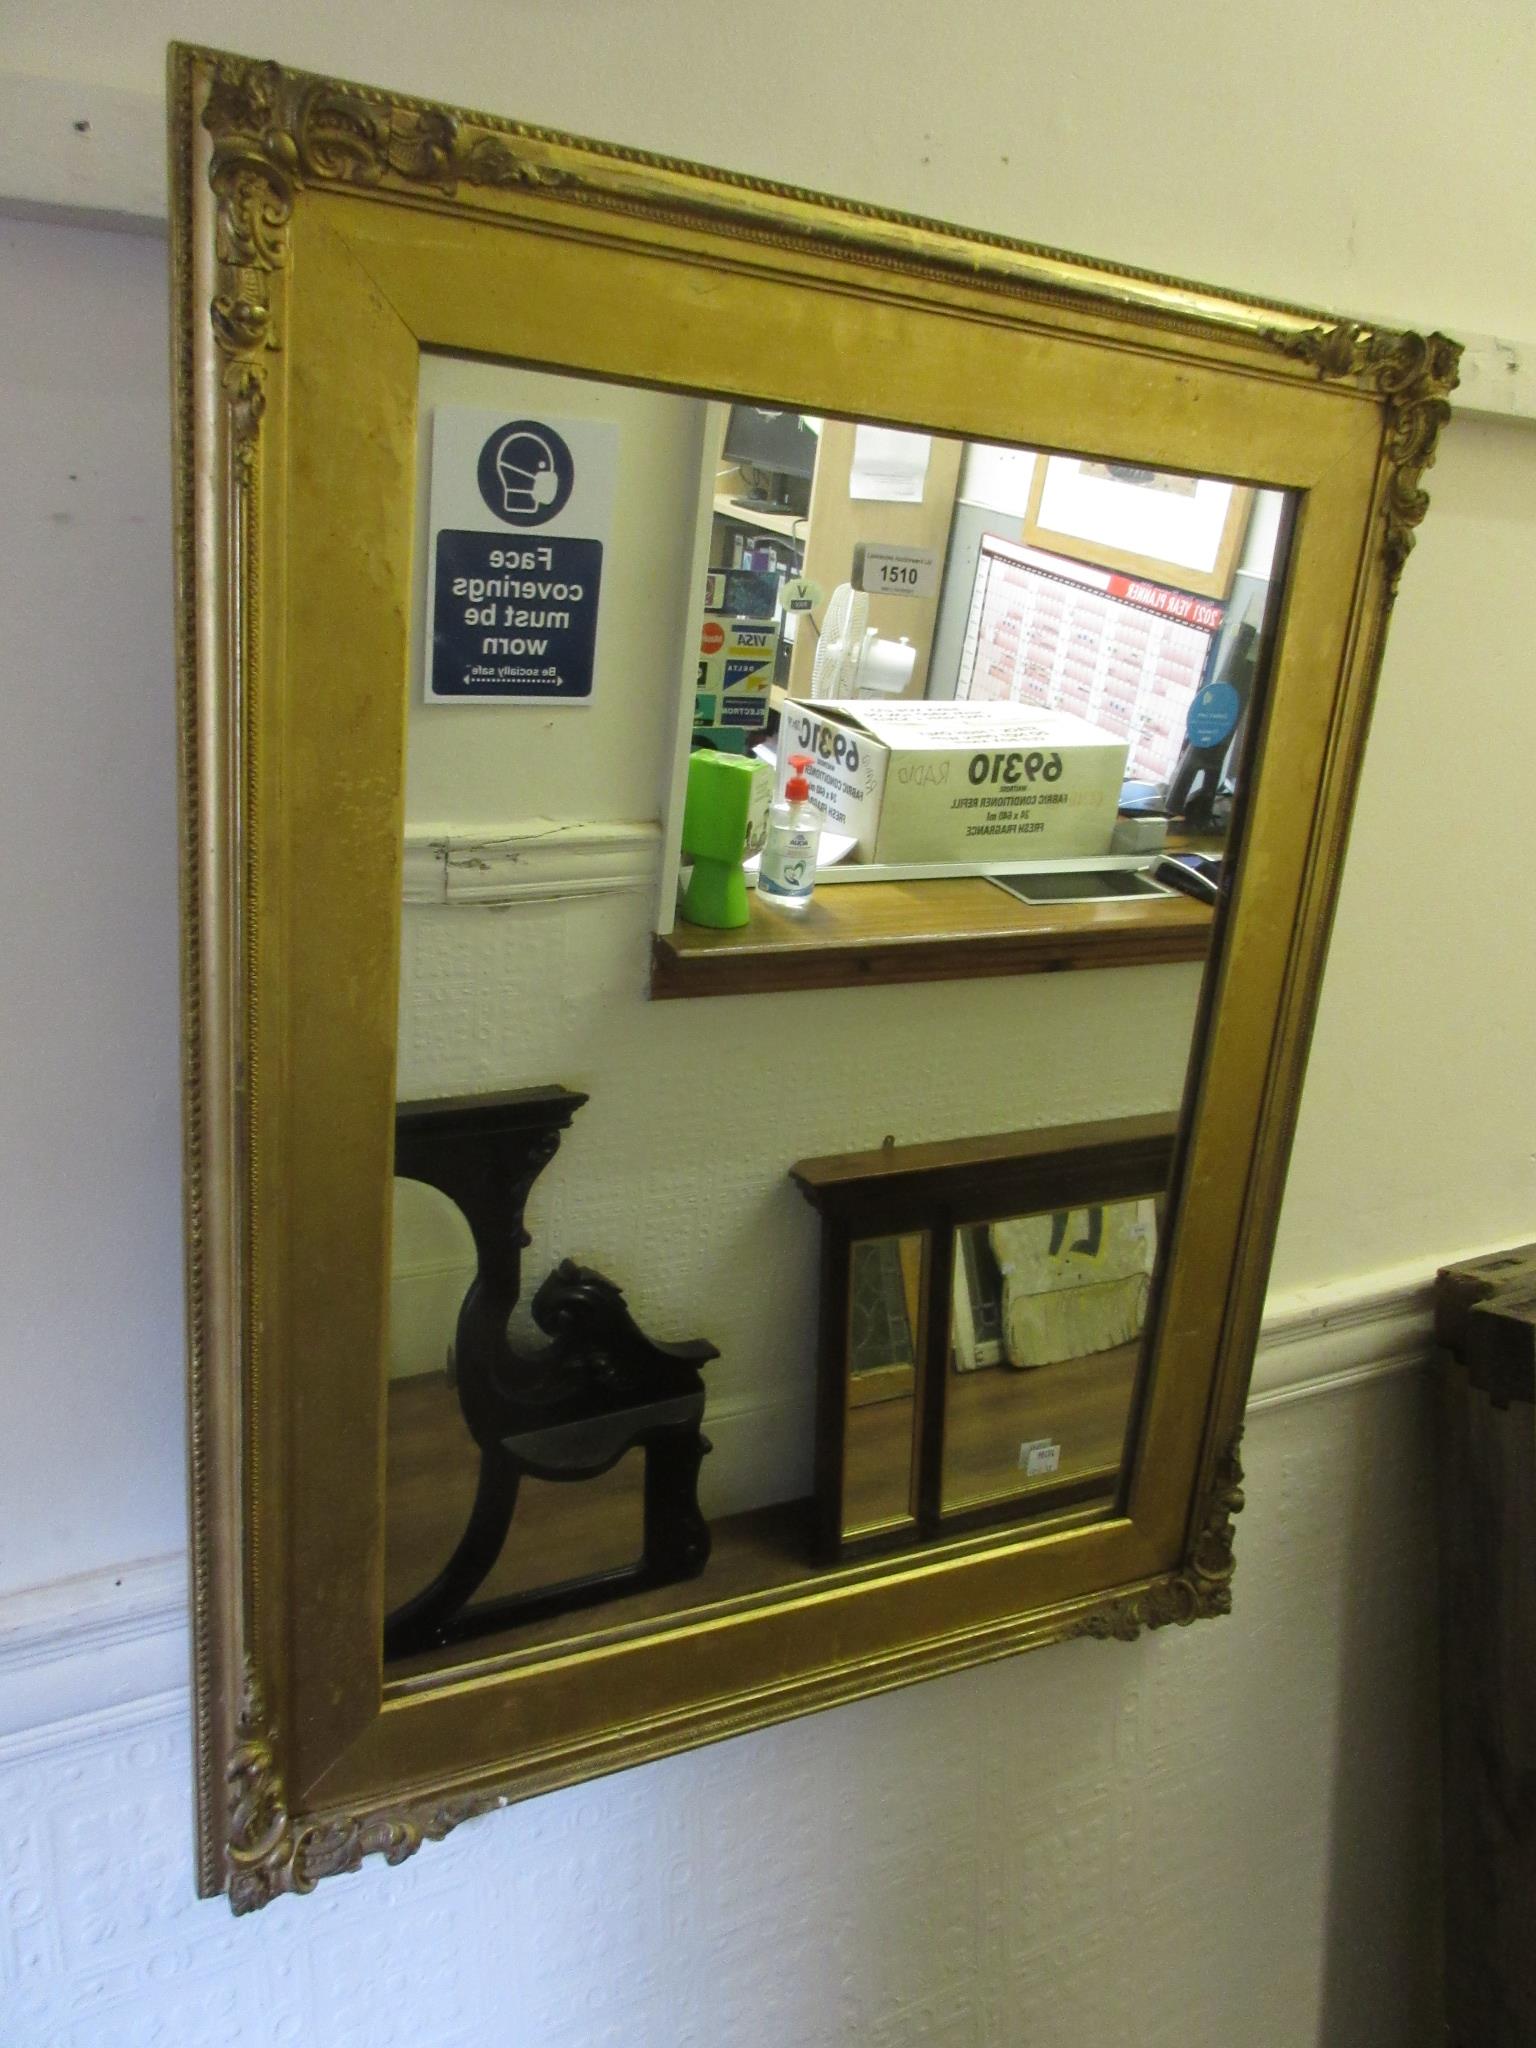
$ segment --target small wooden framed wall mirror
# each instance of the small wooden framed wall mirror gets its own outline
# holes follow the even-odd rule
[[[1237,1437],[1333,893],[1392,593],[1424,512],[1423,473],[1446,415],[1457,349],[210,52],[172,53],[199,1882],[244,1911],[504,1801],[1036,1643],[1221,1613],[1233,1567]],[[828,1477],[857,1432],[872,1509],[828,1507]],[[803,753],[819,845],[785,778]],[[773,777],[767,875],[747,870]]]

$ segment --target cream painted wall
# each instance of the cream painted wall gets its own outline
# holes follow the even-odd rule
[[[129,10],[94,0],[52,0],[0,16],[0,68],[159,93],[168,39],[215,44],[571,130],[1285,299],[1516,336],[1536,337],[1536,276],[1514,224],[1536,217],[1536,162],[1526,116],[1536,84],[1536,16],[1524,0],[1490,0],[1469,28],[1429,0],[1179,0],[1084,11],[1079,0],[983,1],[936,16],[925,0],[884,0],[876,21],[847,0],[786,0],[742,42],[710,0],[447,0],[430,10],[346,0],[321,8],[287,0],[142,0]],[[761,50],[773,76],[764,91],[743,93],[740,71]]]
[[[166,300],[163,248],[142,238],[0,221],[0,696],[0,1440],[0,1591],[181,1544],[181,1394],[171,1356],[180,1343],[175,727],[172,687]]]
[[[554,819],[657,820],[670,787],[680,705],[692,708],[693,665],[683,662],[690,608],[689,578],[702,467],[706,402],[664,393],[445,356],[424,357],[420,382],[415,619],[425,619],[431,418],[438,405],[610,421],[620,430],[612,540],[605,553],[593,697],[590,705],[544,709],[522,706],[427,705],[423,700],[424,633],[415,632],[407,747],[406,830],[447,826],[462,832],[542,815]]]
[[[510,2036],[536,2044],[942,2045],[1407,2048],[1432,2039],[1426,1516],[1431,1421],[1404,1381],[1255,1417],[1234,1621],[1138,1645],[1052,1651],[544,1802],[335,1894],[254,1932],[187,1902],[179,1755],[64,1750],[56,1793],[25,1763],[1,1813],[8,1874],[47,1864],[0,1966],[18,2048],[137,2039],[183,2044],[296,2040],[441,2048]],[[1536,333],[1536,276],[1520,224],[1536,216],[1536,159],[1528,145],[1536,16],[1507,0],[1447,28],[1442,9],[1304,0],[1196,1],[1085,18],[1068,0],[934,10],[788,4],[771,21],[788,83],[761,102],[730,89],[742,45],[702,3],[450,0],[435,8],[58,1],[0,19],[0,66],[157,92],[165,37],[175,32],[1260,291],[1477,330]],[[172,781],[163,251],[150,239],[0,222],[0,1030],[0,1591],[178,1548],[182,1530]],[[1275,1279],[1295,1295],[1532,1234],[1530,891],[1523,885],[1536,635],[1536,433],[1463,421],[1447,435],[1386,663],[1287,1198]],[[123,1842],[165,1844],[153,1864],[91,1864],[93,1815],[131,1783],[160,1832],[124,1803]],[[137,1916],[152,1887],[167,1897],[163,1950]],[[695,1244],[687,1292],[716,1285],[711,1253]],[[421,1977],[388,1994],[390,1956],[420,1958]],[[121,1975],[86,1979],[108,1932]],[[728,1038],[738,1004],[692,1005]],[[883,1013],[824,1011],[851,1038]],[[656,1158],[656,1194],[672,1201],[680,1168]],[[21,2002],[50,1969],[56,2005]],[[972,1113],[934,1093],[923,1114]]]
[[[1536,1233],[1531,1011],[1536,994],[1536,903],[1527,876],[1532,763],[1536,761],[1536,581],[1529,572],[1536,535],[1536,431],[1467,421],[1452,424],[1430,481],[1433,508],[1403,580],[1364,769],[1284,1209],[1272,1282],[1281,1289],[1410,1257],[1430,1264],[1464,1249],[1524,1241]]]

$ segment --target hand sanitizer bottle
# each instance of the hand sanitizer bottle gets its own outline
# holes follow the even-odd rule
[[[804,772],[812,758],[800,753],[790,757],[791,772],[782,795],[770,808],[766,839],[760,859],[758,886],[760,895],[790,910],[804,906],[812,895],[823,816],[809,800],[809,785]]]

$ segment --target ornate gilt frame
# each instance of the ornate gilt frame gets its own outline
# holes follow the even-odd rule
[[[1240,1418],[1344,838],[1386,622],[1417,524],[1460,350],[1442,337],[1400,334],[235,57],[177,46],[170,52],[182,783],[187,1258],[200,1887],[246,1911],[378,1852],[395,1862],[472,1814],[591,1774],[1042,1642],[1188,1622],[1229,1608]],[[1265,772],[1244,829],[1266,856],[1248,863],[1207,979],[1141,1460],[1118,1518],[1041,1543],[1028,1531],[839,1571],[805,1591],[698,1616],[543,1667],[485,1660],[471,1674],[385,1689],[378,1658],[378,1422],[364,1393],[379,1363],[399,858],[396,692],[356,690],[357,675],[399,674],[409,587],[397,505],[410,465],[408,373],[429,343],[746,397],[779,390],[821,409],[1062,448],[1090,404],[1107,450],[1304,493],[1266,715]],[[317,755],[344,718],[357,772],[345,850],[372,879],[342,906],[292,881],[319,842]],[[314,670],[321,584],[352,625],[354,656],[327,680]],[[343,1073],[319,1048],[338,1021],[323,954],[361,1051]],[[708,279],[735,352],[684,313],[686,287]],[[349,1236],[323,1222],[340,1187],[363,1192]],[[341,447],[363,472],[336,482]]]

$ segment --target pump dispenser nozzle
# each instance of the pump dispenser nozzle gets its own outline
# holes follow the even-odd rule
[[[789,756],[791,772],[786,781],[783,795],[770,809],[767,836],[759,864],[758,895],[788,909],[800,909],[809,901],[814,884],[822,819],[820,811],[809,801],[809,785],[805,772],[811,764],[812,755],[802,753]]]

